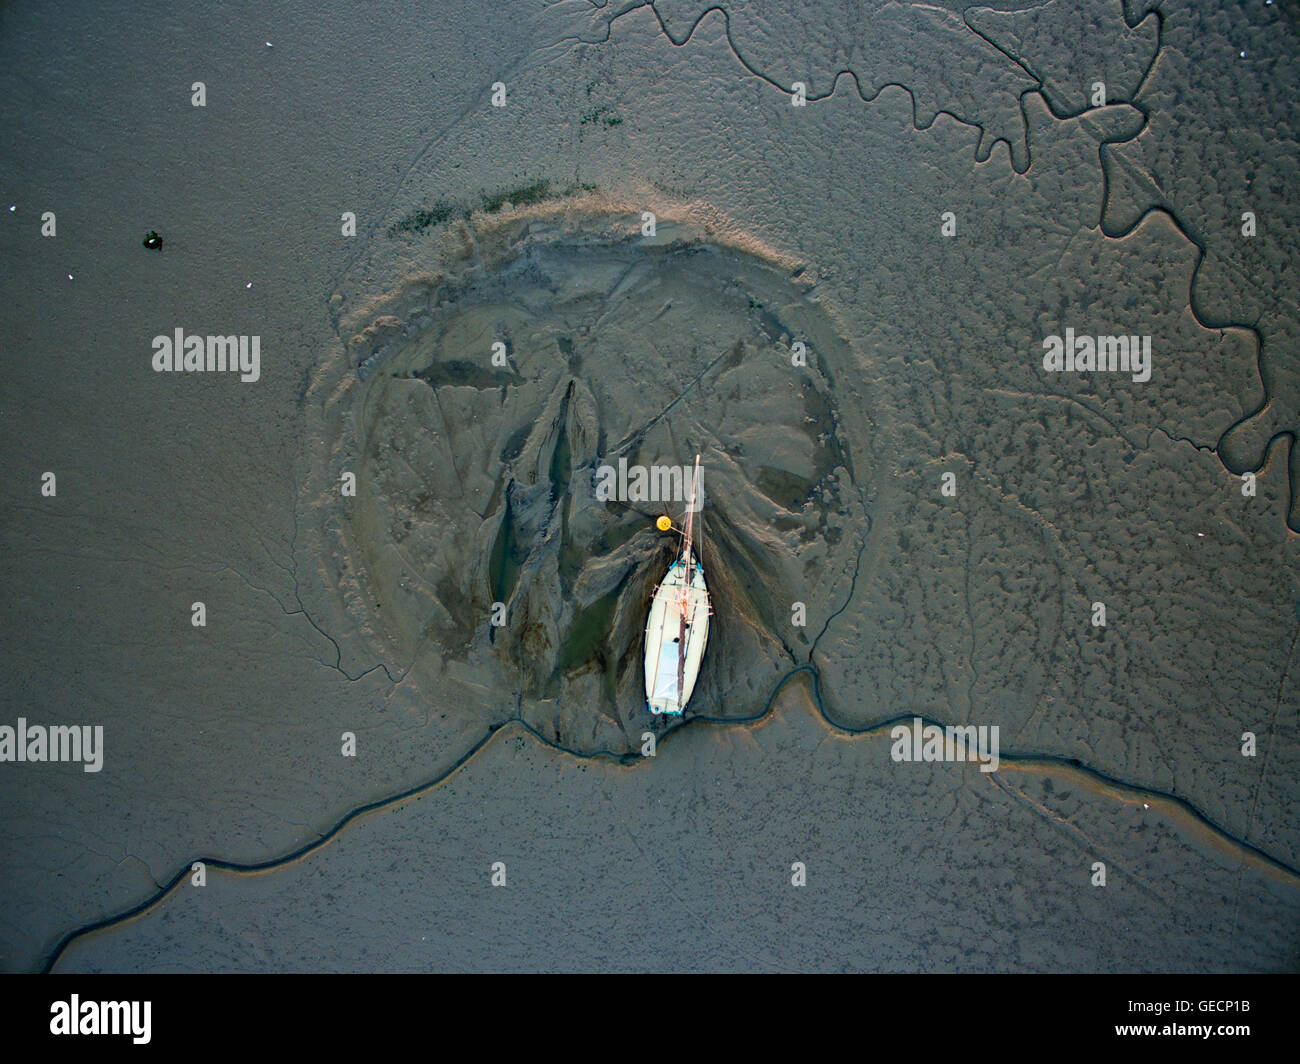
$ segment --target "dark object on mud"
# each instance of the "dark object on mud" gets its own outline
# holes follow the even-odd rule
[[[156,231],[150,230],[146,235],[143,241],[143,246],[152,250],[161,250],[163,245],[163,241],[160,235]]]

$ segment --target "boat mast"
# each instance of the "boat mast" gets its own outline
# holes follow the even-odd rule
[[[693,540],[693,527],[699,476],[700,457],[697,453],[690,490],[683,553],[687,568],[686,574],[688,587],[691,579],[693,566],[692,544]]]
[[[678,690],[679,709],[684,680],[684,668],[687,649],[687,635],[689,608],[689,597],[692,585],[694,564],[692,551],[693,527],[699,478],[700,457],[697,453],[690,491],[683,551],[684,567],[684,579],[680,603],[680,625],[678,643],[679,650],[678,661]]]

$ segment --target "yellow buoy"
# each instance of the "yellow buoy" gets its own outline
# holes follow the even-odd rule
[[[660,532],[668,531],[672,526],[671,519],[665,515],[659,517],[656,522],[656,526]]]

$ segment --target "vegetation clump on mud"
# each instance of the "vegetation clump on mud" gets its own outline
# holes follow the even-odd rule
[[[482,195],[479,208],[488,213],[498,213],[508,204],[512,207],[532,206],[541,203],[554,195],[569,196],[582,192],[594,192],[598,187],[594,184],[578,182],[557,193],[549,180],[542,179],[530,184],[488,195]],[[387,235],[392,238],[405,233],[417,234],[439,225],[453,217],[469,218],[473,208],[440,199],[431,206],[413,209],[387,228]]]
[[[531,184],[483,198],[483,209],[490,214],[499,211],[507,202],[517,207],[538,204],[550,195],[551,183],[544,179]]]
[[[613,127],[621,124],[623,120],[621,116],[612,112],[612,108],[607,105],[603,105],[583,113],[580,119],[579,125],[596,124],[602,124],[608,127]]]
[[[387,234],[391,237],[403,232],[419,233],[432,226],[439,225],[455,212],[454,206],[442,200],[431,207],[413,210],[389,227]]]

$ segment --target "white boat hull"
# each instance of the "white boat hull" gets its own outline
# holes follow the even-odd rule
[[[686,568],[683,557],[678,557],[656,590],[650,609],[645,635],[645,688],[648,707],[651,713],[681,715],[690,699],[699,673],[709,634],[709,599],[703,571],[697,561],[693,566],[691,585],[686,591],[686,654],[679,663],[679,648],[682,630],[682,607]]]

